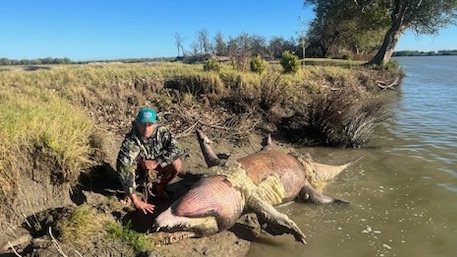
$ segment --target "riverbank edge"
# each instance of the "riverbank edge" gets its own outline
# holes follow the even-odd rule
[[[111,106],[113,102],[119,101],[114,94],[108,96],[100,94],[100,101],[90,100],[87,105],[75,105],[75,108],[80,108],[91,115],[94,123],[102,124],[108,120],[99,133],[103,134],[99,144],[100,151],[96,163],[81,172],[76,184],[83,184],[88,182],[93,186],[98,183],[93,189],[75,187],[74,183],[63,184],[57,186],[46,179],[38,180],[33,175],[29,177],[22,177],[22,184],[18,186],[19,195],[23,200],[16,201],[11,206],[18,204],[18,209],[8,212],[18,214],[17,220],[23,220],[19,215],[26,215],[28,223],[32,222],[41,226],[40,230],[30,232],[30,228],[23,231],[25,239],[10,237],[12,241],[26,241],[18,243],[18,251],[22,252],[24,256],[31,256],[30,248],[35,252],[41,252],[41,256],[46,256],[46,252],[55,253],[55,245],[51,243],[59,240],[59,235],[53,238],[49,232],[53,229],[58,230],[58,220],[66,217],[62,213],[71,216],[72,211],[83,204],[89,204],[102,213],[122,213],[122,217],[131,213],[131,209],[126,211],[125,206],[118,206],[117,200],[113,201],[114,193],[102,193],[96,191],[108,186],[115,181],[96,181],[100,177],[108,174],[112,169],[115,156],[123,133],[128,127],[136,108],[131,108],[130,112],[121,111],[126,105],[117,105],[109,111],[98,109],[105,105]],[[366,82],[364,86],[370,88],[369,93],[381,95],[384,90],[396,89],[402,77],[397,72],[391,73],[384,71],[374,71],[370,69],[369,74],[379,74],[381,77],[359,76],[366,81],[358,81],[357,85],[340,82],[353,80],[329,75],[324,85],[330,91],[335,90],[335,86],[342,86],[359,90],[360,84]],[[253,145],[259,145],[265,130],[251,129],[252,124],[246,125],[249,133],[240,138],[243,142],[219,131],[224,128],[210,125],[205,127],[221,148],[240,156],[245,153],[253,151]],[[173,128],[182,127],[181,131],[176,131],[182,140],[184,146],[192,153],[198,151],[196,142],[191,136],[192,126],[178,126],[180,122],[186,125],[189,106],[184,105],[177,111],[182,118],[164,112],[160,113],[164,124]],[[108,248],[114,244],[121,245],[127,243],[120,240],[105,240],[106,246],[101,246],[102,239],[97,242],[76,243],[76,247],[88,246],[85,250],[77,249],[70,243],[60,242],[61,246],[69,251],[92,253],[99,251],[101,247]],[[37,161],[42,162],[25,168],[24,174],[35,174],[29,170],[36,166],[43,170],[56,167],[47,165],[50,160],[33,158],[24,162],[30,164]],[[249,241],[245,241],[233,235],[233,232],[225,232],[222,240],[228,243],[229,248],[235,245],[249,245]],[[146,84],[141,84],[141,78],[130,82],[130,86],[141,93],[149,89]],[[132,245],[126,244],[122,250],[114,248],[118,252],[122,252],[128,256],[141,254],[131,250]],[[148,253],[150,255],[155,252],[160,256],[175,256],[177,253],[167,252],[163,247]],[[202,108],[195,112],[203,116],[214,116],[214,109]],[[204,257],[211,247],[207,246],[193,251]],[[201,167],[201,159],[196,158],[195,163],[189,162],[188,169]],[[184,244],[180,246],[176,244],[175,249],[181,248],[181,253],[185,253],[191,245]],[[15,230],[13,220],[7,218],[2,220],[2,224],[13,224],[9,230]],[[123,113],[114,119],[106,118],[117,112]],[[164,86],[167,82],[159,79],[158,82]],[[221,245],[220,239],[214,239],[216,244]],[[47,174],[45,171],[35,170],[35,172]],[[137,102],[138,107],[146,102]],[[24,211],[27,206],[36,206]],[[38,209],[36,202],[42,202]],[[49,217],[52,217],[53,222],[48,222]],[[104,101],[108,98],[113,98],[108,102]],[[241,247],[242,251],[246,251],[246,247]],[[74,99],[81,98],[75,94]],[[104,111],[103,115],[97,115]],[[262,125],[268,127],[268,123]],[[289,146],[279,148],[285,149]]]

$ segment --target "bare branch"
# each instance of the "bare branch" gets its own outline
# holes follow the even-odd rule
[[[68,257],[63,251],[55,238],[52,233],[52,229],[53,228],[49,227],[49,234],[51,238],[53,243],[60,254],[64,257]]]

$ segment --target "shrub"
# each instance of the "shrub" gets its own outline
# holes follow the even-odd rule
[[[282,58],[280,62],[283,68],[285,73],[295,73],[299,70],[300,64],[300,62],[299,57],[289,51],[284,51],[282,54]]]
[[[203,66],[203,70],[206,71],[214,71],[219,72],[221,68],[219,63],[217,59],[213,58],[209,58],[204,64]]]
[[[394,70],[398,70],[400,66],[397,60],[391,60],[390,62],[384,63],[383,64],[382,66],[381,64],[381,70],[388,71]]]
[[[399,65],[398,61],[394,60],[392,60],[389,62],[380,64],[380,65],[373,64],[371,65],[367,65],[365,66],[369,67],[374,70],[385,71],[393,71],[398,70],[400,69],[400,65]]]
[[[266,68],[266,63],[264,59],[260,56],[257,56],[251,60],[250,65],[251,71],[256,73],[261,74]]]

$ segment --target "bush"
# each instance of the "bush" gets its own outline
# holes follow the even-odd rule
[[[366,67],[369,67],[374,70],[383,71],[391,71],[400,70],[401,68],[397,60],[391,60],[390,62],[379,64],[381,65],[373,64],[367,64]]]
[[[203,70],[206,71],[214,71],[219,72],[221,68],[219,63],[217,59],[213,58],[209,58],[204,64],[203,66]]]
[[[280,62],[283,68],[285,73],[295,73],[299,70],[300,64],[300,62],[299,57],[289,51],[284,51],[282,54],[282,58]]]
[[[400,69],[400,66],[397,60],[391,60],[390,62],[384,63],[381,65],[381,70],[387,71],[396,70]]]
[[[251,71],[256,73],[261,74],[266,68],[266,63],[264,59],[262,57],[258,56],[251,60],[250,65]]]

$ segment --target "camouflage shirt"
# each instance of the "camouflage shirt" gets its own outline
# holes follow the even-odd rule
[[[156,160],[161,167],[165,167],[175,161],[184,152],[168,128],[158,125],[157,124],[154,132],[150,138],[142,138],[138,133],[135,123],[133,123],[131,131],[125,136],[119,151],[117,159],[117,170],[119,174],[124,191],[132,193],[137,186],[135,182],[135,171],[139,162],[146,160]]]

